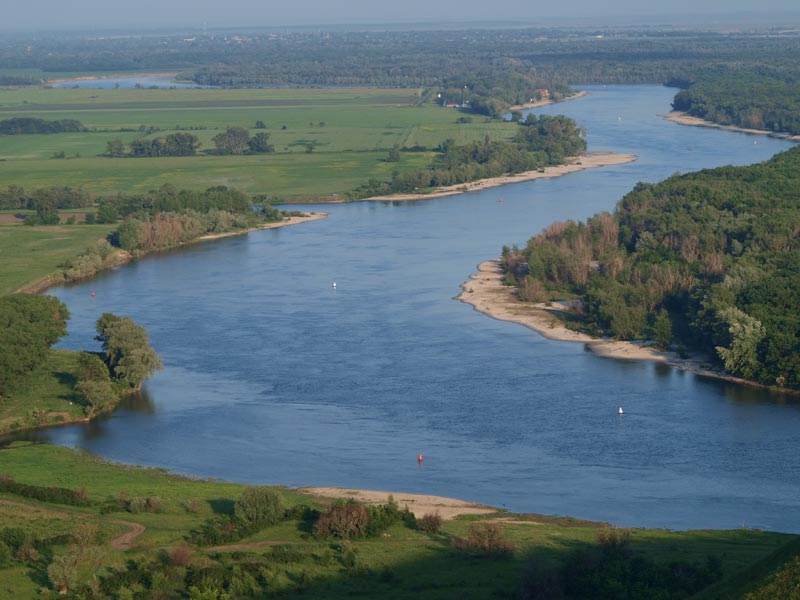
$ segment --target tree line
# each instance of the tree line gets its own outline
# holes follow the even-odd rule
[[[371,179],[350,194],[350,198],[363,198],[381,195],[410,192],[463,183],[480,179],[541,169],[547,166],[563,164],[567,157],[578,155],[586,149],[585,132],[571,119],[563,116],[530,115],[520,126],[513,141],[491,141],[487,136],[483,141],[457,146],[452,139],[445,140],[438,149],[438,154],[431,167],[404,173],[395,172],[390,180],[383,181]]]
[[[613,214],[601,213],[584,222],[556,222],[530,240],[524,249],[504,248],[503,259],[509,282],[518,286],[521,300],[542,301],[574,295],[581,299],[582,308],[574,315],[576,326],[596,334],[606,334],[622,339],[651,339],[663,347],[699,350],[713,359],[728,373],[768,385],[800,389],[800,212],[796,192],[800,183],[800,148],[793,148],[764,163],[743,167],[725,167],[676,176],[655,185],[640,183],[618,203]]]
[[[80,121],[72,119],[52,120],[45,120],[37,118],[25,117],[16,117],[10,119],[0,120],[0,134],[7,135],[32,134],[54,134],[59,133],[82,132],[87,131],[87,128],[80,123]]]
[[[107,141],[105,156],[113,158],[134,157],[195,156],[202,144],[195,135],[183,132],[175,132],[164,137],[142,138],[133,140],[126,145],[119,138]],[[217,154],[257,154],[274,152],[274,147],[270,142],[270,134],[266,132],[259,132],[251,136],[247,129],[240,127],[229,127],[224,131],[219,133],[212,138]]]

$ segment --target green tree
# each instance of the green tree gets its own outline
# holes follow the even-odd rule
[[[97,223],[112,224],[117,222],[118,216],[115,206],[109,202],[104,202],[99,207],[95,219]]]
[[[274,151],[274,146],[269,143],[270,137],[270,133],[258,132],[247,141],[250,153],[270,153]]]
[[[143,382],[163,367],[160,357],[150,345],[146,330],[127,317],[120,317],[111,313],[104,313],[97,322],[97,340],[101,341],[109,368],[116,379],[127,384],[134,389],[138,390]]]
[[[73,555],[59,555],[54,557],[47,569],[48,578],[59,594],[64,595],[76,584],[78,572],[78,563],[77,558]]]
[[[243,154],[248,148],[248,144],[250,137],[249,131],[241,127],[228,127],[225,131],[215,135],[212,139],[219,153],[224,154]]]
[[[124,143],[119,138],[112,140],[108,141],[106,147],[106,155],[113,158],[122,157],[126,156],[126,149]]]
[[[661,310],[656,318],[653,328],[653,340],[663,349],[669,349],[672,339],[672,324],[668,312],[662,308]]]
[[[284,518],[285,510],[280,494],[271,488],[263,486],[247,487],[241,497],[235,504],[234,511],[235,518],[242,523],[249,525],[269,525],[277,523]]]

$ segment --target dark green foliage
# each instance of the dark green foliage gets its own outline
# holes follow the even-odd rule
[[[745,73],[733,71],[722,75],[704,78],[677,94],[673,102],[673,108],[678,111],[684,111],[693,116],[720,124],[787,133],[793,135],[800,134],[800,80],[795,76],[794,80],[755,72]]]
[[[18,117],[4,120],[0,120],[0,134],[8,135],[27,134],[50,134],[70,132],[82,132],[87,130],[78,120],[67,119],[51,121],[36,118],[24,117]]]
[[[270,138],[270,134],[263,132],[259,132],[248,139],[247,143],[249,152],[253,154],[262,153],[269,153],[274,152],[274,146],[269,143]]]
[[[782,567],[778,570],[764,583],[756,590],[745,595],[743,600],[772,600],[780,598],[782,600],[800,600],[800,556],[795,556]]]
[[[95,339],[101,342],[105,355],[106,363],[114,377],[134,389],[138,389],[145,380],[163,367],[161,359],[149,343],[149,338],[145,329],[137,324],[130,318],[117,316],[111,313],[104,313],[97,321],[96,329],[98,334]]]
[[[724,167],[670,178],[656,185],[639,184],[618,203],[614,216],[600,213],[585,223],[555,223],[530,241],[522,253],[508,253],[503,260],[519,286],[521,298],[535,300],[535,295],[580,295],[582,300],[581,326],[591,331],[628,339],[653,339],[664,348],[673,341],[715,357],[728,372],[769,385],[800,388],[800,247],[797,243],[800,215],[796,192],[800,185],[800,147],[780,154],[765,163],[744,167]]]
[[[601,538],[597,547],[577,550],[571,553],[559,569],[547,569],[535,563],[529,570],[517,597],[526,600],[580,600],[587,598],[602,600],[678,600],[690,597],[722,577],[720,561],[710,556],[704,564],[694,564],[683,561],[674,561],[667,564],[661,564],[634,554],[627,543],[618,539],[616,534],[611,534],[614,539],[610,542]]]
[[[166,138],[157,137],[150,139],[138,139],[133,141],[129,144],[130,150],[129,155],[133,157],[187,156],[194,156],[197,150],[201,144],[196,136],[186,133],[179,132],[167,135]],[[118,146],[111,141],[107,150],[107,155],[112,156],[119,156],[111,153],[118,151]]]
[[[48,502],[78,506],[90,506],[92,503],[81,490],[73,490],[65,488],[53,487],[46,487],[19,483],[8,477],[0,477],[0,492],[12,494],[44,502]],[[10,545],[9,540],[5,539],[3,540]]]
[[[262,486],[245,488],[241,498],[234,505],[234,515],[237,520],[248,526],[267,526],[277,523],[285,517],[285,510],[281,496],[278,492],[271,488]]]
[[[16,294],[0,298],[0,397],[24,381],[27,375],[46,360],[50,347],[66,334],[66,322],[69,318],[69,313],[65,305],[59,300],[50,296],[38,296],[23,294]]]

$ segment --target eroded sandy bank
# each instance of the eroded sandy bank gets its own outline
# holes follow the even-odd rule
[[[732,125],[723,125],[702,119],[698,117],[691,116],[684,112],[676,111],[660,116],[666,119],[684,125],[707,127],[758,135],[762,135],[795,141],[800,141],[800,135],[793,136],[785,133],[777,133],[765,130],[745,128]]]
[[[630,163],[636,160],[636,155],[605,152],[595,152],[567,159],[567,164],[548,167],[541,170],[530,171],[517,174],[479,180],[473,182],[441,187],[429,193],[393,194],[368,198],[365,200],[386,201],[410,201],[449,196],[521,182],[558,177],[571,173],[587,169]]]

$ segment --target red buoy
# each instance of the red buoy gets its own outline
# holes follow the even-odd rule
[[[423,462],[423,457],[422,453],[419,453],[418,458],[418,462]]]
[[[91,293],[91,297],[94,298],[95,298],[96,294],[95,295],[95,291],[92,291]]]

